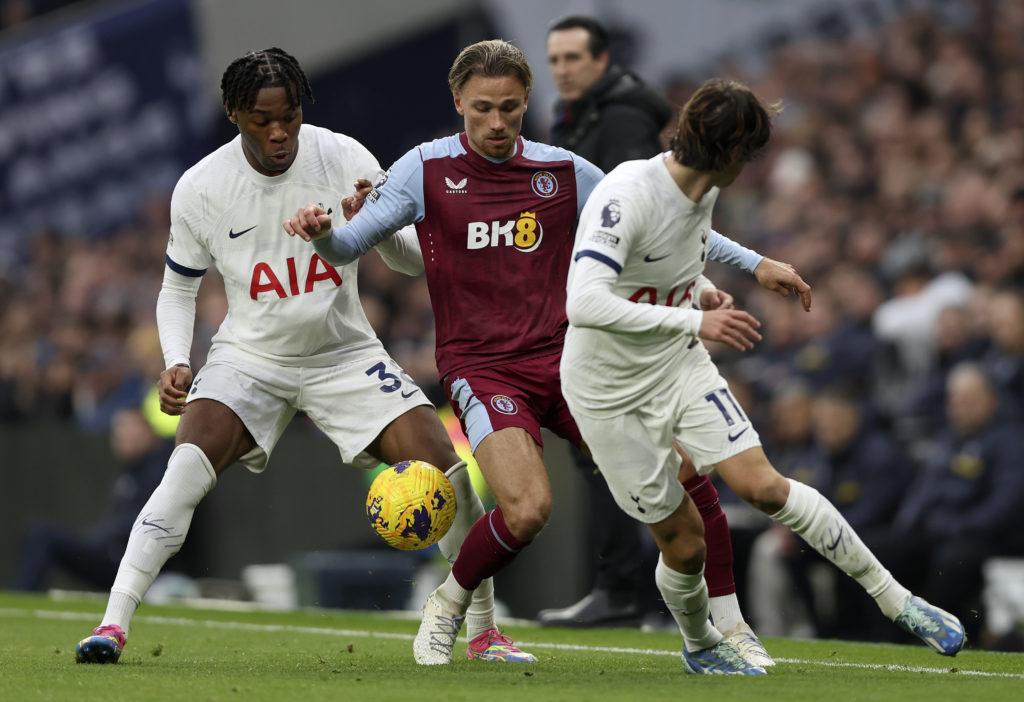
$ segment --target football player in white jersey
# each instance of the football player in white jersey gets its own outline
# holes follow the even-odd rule
[[[358,299],[356,263],[334,267],[301,241],[280,235],[280,221],[309,200],[351,216],[352,198],[340,199],[354,182],[375,177],[380,168],[375,158],[356,140],[303,122],[301,98],[313,99],[309,82],[295,58],[277,48],[251,52],[233,62],[224,73],[220,89],[228,119],[238,127],[239,135],[185,172],[173,192],[164,282],[157,302],[157,319],[166,366],[159,379],[161,410],[180,417],[175,446],[163,478],[134,523],[100,626],[76,648],[78,662],[117,662],[134,612],[165,562],[182,547],[196,506],[226,468],[238,461],[254,472],[262,472],[278,439],[297,410],[302,410],[336,443],[345,462],[364,467],[410,459],[426,460],[446,471],[457,491],[457,522],[441,542],[442,553],[453,561],[470,526],[485,512],[433,406],[411,378],[390,358],[369,324]],[[194,378],[189,363],[197,293],[203,273],[215,264],[224,279],[229,311],[213,339],[207,362]],[[376,248],[392,268],[411,275],[423,273],[423,261],[414,231],[394,236]],[[492,584],[488,579],[476,591],[466,620],[472,634],[508,646],[494,625]]]
[[[860,583],[888,618],[942,655],[955,655],[965,642],[960,620],[908,592],[876,559],[833,505],[811,487],[782,477],[766,459],[756,431],[736,401],[699,338],[722,342],[742,351],[761,338],[758,321],[745,311],[718,308],[718,293],[703,275],[713,207],[721,188],[730,185],[750,159],[767,143],[776,106],[766,105],[741,83],[714,79],[704,84],[683,107],[671,152],[619,166],[596,187],[581,214],[567,286],[568,331],[561,366],[563,394],[620,508],[649,526],[662,554],[654,576],[662,596],[683,630],[708,617],[707,590],[702,577],[704,552],[700,517],[677,479],[678,459],[672,443],[679,442],[702,474],[714,469],[740,497],[799,534],[822,555]],[[708,626],[703,639],[684,638],[684,663],[693,669],[704,664],[692,651],[703,652],[722,635]]]

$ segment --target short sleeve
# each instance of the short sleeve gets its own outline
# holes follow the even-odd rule
[[[179,181],[172,195],[170,216],[171,224],[166,255],[166,263],[171,269],[180,274],[192,277],[201,276],[212,264],[212,257],[198,235],[202,219],[197,213],[201,211],[198,193],[186,183]]]
[[[637,229],[638,208],[635,202],[630,199],[606,189],[598,189],[592,195],[584,209],[578,228],[576,250],[574,254],[574,261],[584,257],[590,257],[609,265],[617,272],[621,272]]]

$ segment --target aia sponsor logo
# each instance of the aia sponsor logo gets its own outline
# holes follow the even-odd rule
[[[446,176],[444,180],[447,187],[445,191],[448,194],[463,194],[467,192],[468,178],[464,177],[460,181],[456,182]]]
[[[535,213],[526,211],[521,213],[516,220],[503,222],[496,221],[486,222],[469,222],[467,226],[467,249],[472,250],[501,246],[512,247],[525,253],[531,252],[539,248],[543,235],[543,228]]]
[[[518,408],[514,400],[506,395],[496,395],[492,397],[490,404],[497,412],[507,415],[517,414]]]
[[[334,287],[342,286],[342,277],[337,270],[314,252],[300,280],[299,270],[294,257],[288,257],[285,261],[284,270],[280,276],[268,262],[257,262],[253,268],[250,285],[250,298],[256,301],[261,293],[271,293],[271,299],[275,294],[278,299],[313,292],[317,282],[330,280]]]
[[[534,192],[540,197],[549,198],[555,195],[558,190],[558,182],[554,175],[548,171],[538,171],[532,176],[531,185]]]

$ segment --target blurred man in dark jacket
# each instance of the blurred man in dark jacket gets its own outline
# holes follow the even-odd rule
[[[550,143],[569,149],[590,161],[607,173],[623,161],[650,158],[664,149],[658,135],[671,118],[671,108],[664,98],[635,75],[611,63],[608,33],[596,20],[583,16],[570,16],[551,24],[547,41],[549,67],[560,96],[556,105]],[[594,463],[574,448],[572,458],[587,480],[591,514],[588,532],[592,537],[595,578],[593,590],[579,602],[566,608],[543,610],[538,615],[542,625],[592,626],[602,624],[638,624],[644,612],[639,602],[642,544],[641,526],[617,507]]]
[[[611,63],[608,34],[600,24],[588,17],[570,16],[556,22],[549,29],[547,44],[549,66],[560,96],[555,106],[555,120],[552,127],[551,143],[568,149],[586,158],[607,173],[622,162],[650,157],[663,150],[658,136],[671,117],[671,108],[662,95],[647,85],[635,74]]]
[[[983,583],[981,564],[993,555],[1019,555],[1024,552],[1024,530],[1020,525],[1020,515],[1024,507],[1024,471],[1020,463],[1024,442],[1021,437],[1019,420],[1010,404],[1000,402],[999,389],[982,364],[964,361],[953,368],[947,381],[946,400],[947,428],[934,437],[934,451],[913,482],[895,518],[885,553],[894,565],[894,575],[900,566],[907,574],[907,584],[932,601],[961,617],[969,636],[977,636],[980,626],[980,594]]]

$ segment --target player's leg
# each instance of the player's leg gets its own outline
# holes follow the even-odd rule
[[[683,661],[687,672],[702,674],[740,674],[749,675],[764,674],[765,670],[742,657],[735,646],[725,640],[722,633],[712,625],[709,619],[708,589],[704,574],[705,545],[702,537],[703,525],[693,501],[685,494],[675,513],[662,521],[648,525],[661,553],[655,572],[656,584],[669,611],[677,623],[683,636]]]
[[[447,664],[474,591],[485,581],[505,567],[540,531],[547,522],[551,503],[550,487],[539,447],[529,433],[517,427],[507,427],[488,434],[477,446],[474,454],[498,506],[484,515],[474,523],[460,549],[449,576],[428,598],[414,648],[417,662],[428,665]],[[467,657],[531,663],[536,658],[521,651],[496,630],[471,638]]]
[[[704,575],[708,588],[711,618],[715,625],[746,659],[756,666],[765,667],[774,666],[774,661],[744,619],[739,604],[733,570],[733,553],[731,537],[727,518],[720,504],[718,492],[708,475],[699,475],[690,458],[678,443],[673,443],[682,460],[678,473],[679,480],[697,508],[704,526],[704,539],[707,549]]]
[[[914,634],[932,648],[943,655],[955,655],[964,643],[964,631],[961,623],[955,617],[915,596],[895,579],[868,548],[837,509],[814,488],[783,477],[772,467],[761,448],[756,445],[717,463],[716,468],[723,479],[741,498],[793,530],[819,553],[857,581],[875,601],[884,614],[902,628]]]
[[[580,408],[574,408],[578,426],[598,465],[619,508],[648,527],[661,553],[655,572],[656,585],[670,613],[676,621],[683,636],[683,662],[687,672],[707,674],[765,674],[764,669],[750,664],[731,643],[727,642],[709,620],[708,588],[704,578],[705,545],[700,514],[678,479],[678,456],[672,445],[670,428],[666,426],[664,409],[666,404],[655,398],[659,410],[653,415],[641,408],[629,414],[609,417],[587,416]]]
[[[703,525],[693,501],[687,496],[683,496],[677,509],[665,519],[648,525],[660,552],[660,556],[655,575],[657,585],[670,612],[682,631],[686,648],[691,651],[711,648],[722,640],[722,635],[709,621],[708,589],[704,576],[706,548],[703,538]]]
[[[435,410],[430,405],[420,405],[409,410],[391,422],[367,450],[391,465],[402,460],[419,459],[443,468],[455,491],[457,508],[455,520],[444,537],[439,541],[439,548],[449,564],[454,564],[465,539],[473,525],[484,513],[483,505],[472,484],[465,461],[459,458],[446,431]],[[475,590],[466,613],[466,626],[469,639],[474,639],[487,632],[496,631],[493,579],[485,578]]]
[[[132,528],[127,546],[113,583],[103,619],[92,636],[80,642],[75,657],[80,662],[117,662],[134,613],[163,566],[183,545],[197,505],[216,483],[217,475],[255,446],[254,440],[236,414],[224,404],[210,399],[198,399],[189,403],[178,426],[175,449],[170,456],[164,476],[140,512]]]

